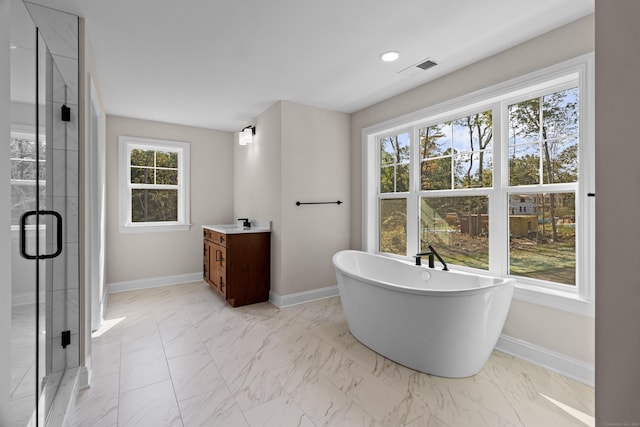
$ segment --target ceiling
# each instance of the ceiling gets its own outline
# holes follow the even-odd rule
[[[30,0],[84,17],[93,51],[105,110],[109,114],[232,131],[238,130],[279,99],[351,113],[403,92],[594,12],[594,0],[360,0],[108,0]],[[428,57],[439,65],[419,73],[398,73]],[[384,63],[377,57],[386,50],[397,50],[401,56],[395,63]]]

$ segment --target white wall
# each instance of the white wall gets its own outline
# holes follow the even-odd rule
[[[281,103],[278,102],[254,119],[252,124],[256,126],[256,133],[254,137],[254,143],[244,146],[238,145],[238,134],[234,135],[233,150],[234,169],[233,180],[234,196],[233,213],[234,219],[244,217],[255,219],[268,220],[272,221],[271,246],[271,289],[273,290],[282,282],[281,237],[282,232],[280,207],[281,203]]]
[[[87,33],[83,32],[83,56],[82,83],[84,87],[83,110],[85,119],[83,128],[84,142],[84,171],[85,181],[84,204],[85,216],[84,233],[86,237],[85,266],[91,266],[91,247],[98,252],[99,261],[95,272],[91,272],[90,268],[85,267],[87,286],[97,285],[96,289],[91,289],[87,296],[97,290],[99,305],[105,303],[103,299],[105,290],[104,273],[105,230],[106,214],[104,205],[106,196],[106,115],[102,100],[100,78],[97,70],[90,40]],[[92,101],[95,105],[98,120],[96,124],[91,124]],[[96,127],[97,141],[92,141],[92,126]],[[81,19],[83,31],[85,29],[85,21]],[[97,284],[92,283],[92,276],[97,279]],[[98,212],[93,212],[95,217],[91,218],[92,208]],[[94,182],[97,189],[91,187]],[[91,157],[97,157],[96,161]],[[96,228],[99,232],[95,233]]]
[[[232,143],[233,133],[206,129],[107,115],[106,142],[107,228],[106,251],[106,282],[113,283],[202,272],[202,224],[227,223],[232,220],[233,188]],[[119,204],[118,193],[118,139],[120,135],[190,142],[191,168],[191,231],[185,232],[120,233],[118,221]]]
[[[79,48],[80,52],[79,63],[80,108],[81,113],[80,122],[80,144],[82,156],[80,172],[84,179],[80,181],[82,217],[80,224],[80,232],[82,245],[81,274],[80,290],[81,294],[80,316],[81,322],[80,365],[90,369],[91,359],[92,303],[91,299],[96,290],[100,301],[105,303],[103,293],[105,287],[104,274],[100,275],[102,279],[95,290],[90,275],[90,255],[89,246],[91,242],[99,242],[104,255],[106,237],[103,231],[97,235],[91,233],[90,206],[92,196],[105,199],[106,193],[105,181],[106,159],[106,118],[100,92],[100,81],[90,41],[86,29],[85,21],[81,17],[79,29]],[[91,97],[97,101],[100,112],[98,119],[98,144],[97,148],[99,159],[97,168],[92,167],[90,158],[91,128],[89,124]],[[100,180],[103,184],[96,195],[92,190],[89,183],[96,179]],[[85,386],[89,378],[81,375],[81,386]],[[103,211],[101,221],[106,221],[105,215]],[[91,86],[91,78],[94,83],[93,90]],[[95,88],[95,93],[91,93]]]
[[[596,0],[596,223],[596,276],[598,285],[596,289],[596,408],[597,426],[640,425],[640,318],[640,279],[637,271],[640,230],[636,225],[640,204],[638,189],[640,185],[638,115],[640,52],[638,47],[640,4],[637,0]]]
[[[350,179],[349,165],[350,161],[349,143],[350,115],[333,111],[282,101],[282,202],[281,206],[283,239],[281,256],[283,260],[282,296],[335,285],[336,281],[332,258],[336,252],[349,247],[349,222],[351,203],[349,183]],[[296,206],[295,201],[308,202],[336,201],[341,200],[345,204],[309,205]]]
[[[334,252],[349,247],[349,218],[350,212],[349,165],[350,161],[349,142],[350,115],[286,101],[280,101],[255,119],[256,132],[254,144],[245,146],[234,145],[234,216],[272,220],[272,272],[271,291],[279,297],[336,285],[331,259]],[[327,201],[343,200],[344,205],[295,206],[296,201]]]
[[[0,212],[0,269],[1,273],[0,278],[0,342],[6,343],[10,342],[11,312],[11,290],[12,286],[11,269],[11,257],[10,210],[5,207],[10,206],[10,163],[9,146],[6,142],[10,137],[10,31],[10,0],[0,0],[0,140],[4,142],[0,146],[0,206],[4,207]],[[9,392],[11,379],[10,346],[2,345],[0,351],[0,425],[10,425]]]
[[[594,51],[594,15],[584,18],[453,73],[352,114],[351,141],[351,181],[352,201],[351,224],[351,247],[362,248],[362,128],[434,105],[581,55]],[[503,332],[507,335],[568,356],[590,364],[594,364],[594,319],[520,301],[514,301]]]

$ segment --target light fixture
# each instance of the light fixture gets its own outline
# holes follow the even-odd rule
[[[382,61],[387,62],[391,62],[396,61],[399,57],[399,53],[396,51],[389,51],[382,53],[379,57]]]
[[[241,145],[245,145],[249,144],[253,142],[253,135],[255,135],[255,126],[246,126],[246,127],[242,129],[239,133],[239,144]]]

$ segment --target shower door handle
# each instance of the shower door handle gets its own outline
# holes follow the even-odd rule
[[[54,258],[60,255],[62,251],[62,217],[57,211],[47,210],[36,211],[34,210],[25,212],[21,217],[20,222],[20,252],[22,256],[27,259],[49,259]],[[34,215],[53,215],[56,219],[56,250],[53,254],[31,255],[26,252],[26,222],[27,218]],[[36,235],[39,239],[39,234],[37,231]]]

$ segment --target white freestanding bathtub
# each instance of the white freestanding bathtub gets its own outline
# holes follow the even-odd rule
[[[362,343],[376,352],[400,364],[416,370],[437,376],[459,378],[477,374],[487,361],[501,333],[512,299],[515,280],[428,268],[361,251],[345,250],[335,254],[333,258],[341,300],[350,332]]]

